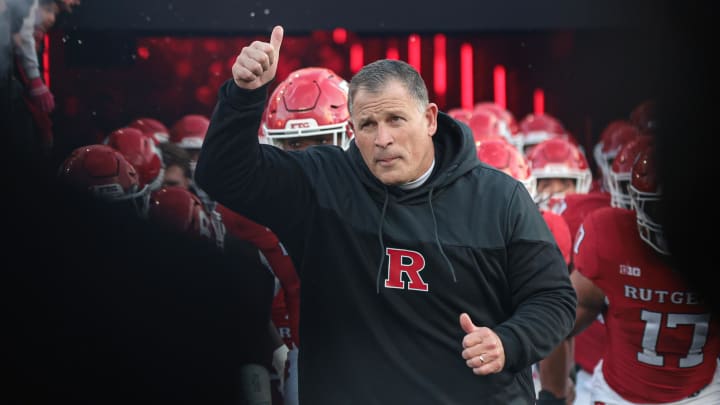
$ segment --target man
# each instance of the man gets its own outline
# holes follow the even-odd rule
[[[366,66],[354,76],[349,85],[349,108],[354,136],[347,150],[327,144],[292,153],[258,142],[257,132],[268,90],[277,68],[284,29],[276,26],[269,42],[256,41],[242,50],[233,67],[233,80],[223,84],[199,160],[195,177],[202,188],[223,205],[273,229],[286,246],[301,277],[299,402],[313,404],[465,404],[480,401],[490,404],[530,404],[534,398],[530,366],[550,352],[571,331],[576,301],[563,259],[541,215],[521,183],[478,161],[470,129],[438,111],[438,106],[428,101],[426,83],[408,63],[385,59]]]

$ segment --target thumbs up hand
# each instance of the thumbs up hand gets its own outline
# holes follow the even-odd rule
[[[463,347],[462,356],[466,361],[467,366],[472,369],[476,375],[486,375],[500,372],[504,368],[505,362],[505,356],[502,342],[496,333],[489,328],[475,325],[467,313],[462,313],[459,319],[461,327],[466,334],[462,342]]]
[[[232,67],[233,78],[237,86],[244,89],[251,90],[261,87],[272,80],[275,76],[277,69],[279,58],[279,53],[283,39],[284,31],[282,26],[275,26],[271,34],[270,42],[254,41],[250,45],[243,48]]]

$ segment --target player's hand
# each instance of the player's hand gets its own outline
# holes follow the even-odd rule
[[[489,328],[475,326],[467,313],[460,314],[460,324],[466,334],[462,342],[463,347],[462,356],[466,361],[467,366],[472,369],[475,374],[480,375],[486,375],[500,372],[504,368],[505,362],[504,348],[500,339],[496,333]]]
[[[237,58],[232,68],[233,79],[237,86],[244,89],[251,90],[259,88],[272,80],[275,76],[279,59],[279,55],[284,33],[283,27],[278,25],[274,27],[270,38],[270,42],[254,41],[249,46],[245,46]]]

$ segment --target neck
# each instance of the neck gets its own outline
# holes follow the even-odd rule
[[[398,187],[403,190],[409,190],[417,188],[424,184],[428,179],[432,173],[435,163],[435,159],[433,159],[429,168],[421,176],[416,179],[406,183],[399,185]]]

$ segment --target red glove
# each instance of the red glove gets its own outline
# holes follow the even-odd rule
[[[29,93],[35,104],[43,111],[47,113],[52,112],[55,106],[54,97],[48,88],[44,83],[40,77],[31,80]]]

